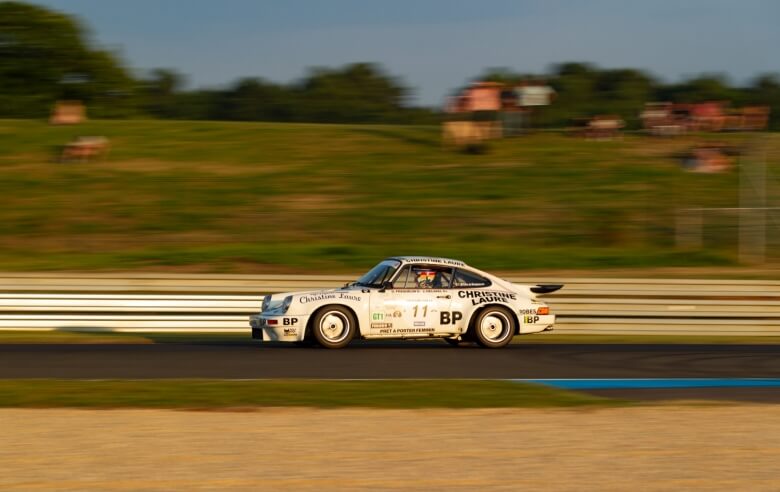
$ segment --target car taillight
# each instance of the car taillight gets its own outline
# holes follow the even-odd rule
[[[548,315],[550,314],[550,310],[549,307],[545,306],[543,307],[541,307],[537,308],[537,314],[540,315]]]
[[[268,325],[276,325],[278,324],[278,320],[274,319],[268,319],[267,322]]]

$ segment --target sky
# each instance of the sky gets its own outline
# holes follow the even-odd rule
[[[33,0],[37,4],[77,16],[90,30],[92,42],[115,51],[138,75],[157,67],[173,68],[187,76],[188,87],[222,87],[241,77],[260,77],[283,84],[303,77],[311,67],[334,67],[355,62],[376,62],[413,90],[413,103],[431,106],[440,105],[448,94],[490,68],[503,67],[522,73],[545,73],[558,62],[587,61],[604,68],[641,68],[668,82],[703,73],[725,74],[734,83],[744,84],[760,73],[780,71],[780,57],[775,50],[780,44],[780,0],[389,0]]]

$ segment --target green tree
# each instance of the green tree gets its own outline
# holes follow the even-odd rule
[[[610,114],[617,114],[631,125],[635,127],[639,125],[638,116],[645,103],[652,99],[657,83],[652,77],[638,70],[632,69],[603,70],[598,74],[595,84],[594,104],[598,106],[595,112]]]
[[[145,111],[151,115],[163,118],[176,118],[179,112],[178,110],[177,97],[184,84],[184,77],[176,71],[169,69],[158,68],[151,71],[150,77],[141,82],[141,90],[144,102],[143,106]]]
[[[377,65],[368,63],[355,63],[336,70],[321,68],[313,69],[308,76],[296,86],[298,119],[307,121],[348,123],[353,122],[396,122],[404,111],[408,90],[393,78],[385,74]]]
[[[598,105],[594,99],[595,86],[598,78],[598,71],[595,66],[586,63],[568,62],[555,67],[549,82],[558,95],[554,104],[544,110],[541,118],[536,121],[545,126],[561,126],[569,124],[571,120],[588,117],[597,111]]]
[[[750,104],[759,105],[765,105],[770,107],[770,113],[769,128],[775,130],[780,130],[780,75],[776,74],[762,74],[755,79],[747,91],[747,99]]]
[[[246,78],[240,80],[229,89],[223,93],[216,116],[221,119],[244,121],[292,121],[295,116],[295,109],[293,100],[289,89],[257,78]]]
[[[658,92],[659,99],[685,103],[697,103],[709,101],[731,101],[736,103],[740,103],[741,95],[739,91],[729,86],[728,80],[722,75],[702,75],[677,84],[670,85],[660,88]]]
[[[116,104],[126,109],[127,103],[117,96],[132,91],[133,81],[112,53],[90,47],[83,27],[72,17],[40,7],[19,2],[10,1],[0,3],[0,115],[8,117],[39,117],[47,114],[54,101],[65,98],[78,99],[98,105]]]

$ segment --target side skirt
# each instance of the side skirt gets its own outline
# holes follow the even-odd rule
[[[391,334],[385,335],[373,334],[360,336],[360,338],[368,340],[381,339],[397,339],[401,340],[412,339],[428,339],[452,337],[460,335],[462,333],[446,332],[438,332],[436,333],[414,334]]]

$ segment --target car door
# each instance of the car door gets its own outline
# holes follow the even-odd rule
[[[423,336],[434,333],[441,333],[450,324],[448,319],[452,293],[449,287],[452,276],[452,269],[448,267],[412,264],[404,266],[395,277],[392,287],[372,292],[370,304],[370,332],[372,336],[402,337],[407,336]]]

